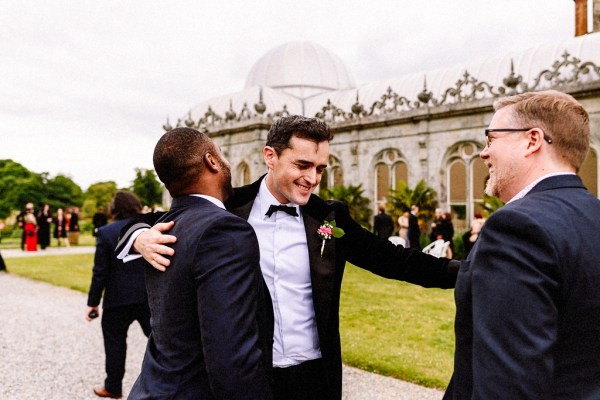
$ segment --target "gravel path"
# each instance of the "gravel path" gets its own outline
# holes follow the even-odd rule
[[[104,384],[104,358],[102,336],[99,320],[88,322],[84,319],[86,296],[79,292],[22,278],[9,273],[0,273],[0,399],[9,400],[98,399],[91,390],[94,385]],[[428,400],[441,399],[443,392],[344,366],[344,400]],[[125,397],[139,373],[145,347],[146,338],[136,323],[129,330],[126,372],[123,384]],[[2,250],[3,258],[33,255],[19,250]],[[75,247],[71,249],[51,250],[64,253],[77,253],[93,251],[93,248]],[[9,271],[11,262],[7,262]]]

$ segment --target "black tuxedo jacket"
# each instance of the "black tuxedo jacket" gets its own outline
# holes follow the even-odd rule
[[[270,382],[273,327],[264,319],[266,310],[270,310],[270,301],[264,297],[265,291],[259,263],[259,249],[255,233],[248,223],[205,199],[194,196],[182,196],[174,199],[171,209],[158,222],[174,220],[176,224],[170,233],[177,236],[177,242],[173,244],[175,252],[166,273],[146,267],[146,283],[151,314],[152,329],[142,367],[141,373],[131,391],[129,399],[250,399],[263,400],[272,398]]]
[[[312,194],[308,203],[301,207],[306,232],[310,266],[314,307],[323,361],[325,367],[330,399],[342,399],[342,366],[339,327],[339,309],[341,285],[346,261],[384,277],[406,281],[426,287],[453,288],[456,280],[457,270],[449,266],[449,260],[436,258],[417,251],[394,245],[364,229],[351,218],[347,206],[338,201],[326,201]],[[264,177],[250,185],[234,189],[234,194],[225,205],[229,211],[247,220]],[[335,220],[337,226],[345,230],[343,238],[327,240],[321,257],[322,242],[316,231],[325,221]]]

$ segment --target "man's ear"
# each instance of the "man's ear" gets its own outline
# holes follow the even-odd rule
[[[220,165],[215,158],[211,153],[206,153],[203,158],[203,160],[207,169],[215,173],[220,171]]]
[[[544,140],[544,134],[540,129],[534,128],[528,134],[528,143],[527,152],[531,154],[537,152],[541,147]]]
[[[274,148],[270,146],[265,146],[263,149],[263,153],[264,161],[266,165],[270,170],[271,168],[272,170],[274,161],[277,159],[277,155]]]

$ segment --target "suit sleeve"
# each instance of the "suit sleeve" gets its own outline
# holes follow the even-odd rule
[[[132,234],[136,231],[143,228],[150,228],[157,223],[160,218],[167,213],[163,212],[153,212],[155,213],[138,214],[134,217],[130,219],[128,223],[121,229],[116,249],[114,249],[115,253],[117,254],[121,253],[127,244]]]
[[[265,335],[272,334],[260,330],[266,327],[259,326],[259,307],[265,307],[262,289],[262,277],[260,269],[258,244],[254,231],[245,220],[232,216],[223,219],[206,230],[197,249],[195,276],[197,288],[197,304],[204,355],[210,383],[216,397],[226,399],[270,399],[272,395],[268,375],[271,365],[265,365]]]
[[[363,228],[351,218],[347,207],[339,203],[335,210],[336,216],[336,222],[346,233],[340,240],[347,253],[347,260],[358,267],[368,270],[382,277],[404,281],[425,287],[454,288],[460,263],[457,261],[431,256],[414,249],[408,249],[402,246],[397,246],[386,240],[375,235]]]
[[[96,242],[93,271],[90,289],[89,291],[87,305],[90,307],[95,307],[99,305],[103,292],[105,289],[110,276],[111,258],[113,255],[113,251],[105,235],[104,230],[99,230]]]
[[[557,339],[558,325],[557,297],[559,293],[559,274],[556,263],[559,257],[551,236],[535,221],[525,214],[507,210],[493,215],[486,223],[473,256],[470,261],[472,281],[473,356],[473,398],[489,399],[494,398],[547,398],[552,396],[544,391],[553,378],[553,349]]]

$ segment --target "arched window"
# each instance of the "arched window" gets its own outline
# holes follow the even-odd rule
[[[396,189],[399,180],[408,181],[408,167],[399,150],[393,149],[384,149],[375,156],[374,163],[375,180],[374,191],[374,209],[376,209],[378,204],[385,204],[390,189]]]
[[[598,189],[598,160],[596,151],[590,147],[590,149],[587,156],[582,165],[578,174],[581,178],[586,188],[593,194],[597,197],[599,196]]]
[[[337,186],[343,185],[343,172],[340,160],[336,157],[332,155],[329,155],[328,163],[328,167],[324,172],[318,189],[331,188]]]
[[[243,186],[251,183],[250,180],[250,169],[247,163],[243,162],[241,162],[238,166],[236,170],[236,176],[234,184],[234,186]]]
[[[448,154],[446,164],[448,169],[447,180],[447,188],[448,188],[446,201],[453,215],[454,230],[459,231],[467,229],[475,212],[480,210],[485,186],[485,182],[488,173],[484,163],[479,157],[479,152],[481,149],[481,144],[470,142],[460,143],[451,148]]]

